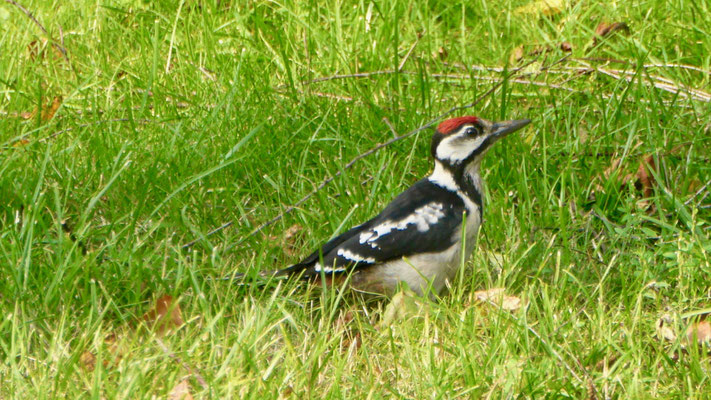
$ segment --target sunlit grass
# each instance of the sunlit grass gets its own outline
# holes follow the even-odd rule
[[[0,6],[0,93],[0,355],[0,398],[164,398],[185,378],[193,396],[207,398],[322,397],[460,397],[707,398],[709,359],[704,350],[685,344],[686,313],[710,307],[709,178],[710,107],[708,100],[711,57],[711,11],[707,2],[573,2],[550,16],[520,11],[527,1],[333,4],[192,2],[52,3],[28,0],[22,3],[66,50],[69,64],[23,12],[8,2]],[[350,160],[380,143],[418,127],[455,106],[471,103],[510,71],[536,58],[534,62],[467,113],[491,119],[532,118],[532,126],[496,145],[483,164],[487,185],[485,219],[474,256],[449,293],[436,301],[420,300],[384,325],[385,303],[367,307],[347,294],[288,282],[249,287],[214,279],[233,273],[283,267],[312,251],[319,243],[378,212],[392,197],[430,171],[429,131],[404,139],[344,169]],[[186,324],[158,338],[142,318],[162,295],[174,296]],[[522,307],[508,312],[477,302],[474,292],[499,287],[522,301]],[[251,236],[253,229],[284,211],[340,171],[334,181],[276,223]],[[629,29],[595,41],[595,28],[602,22],[625,22]],[[652,154],[651,185],[641,184],[637,169]],[[659,339],[656,325],[663,316],[679,339]],[[303,228],[288,238],[284,232],[297,224]],[[214,234],[207,233],[231,220],[232,225]],[[561,42],[569,42],[573,52],[561,51]]]

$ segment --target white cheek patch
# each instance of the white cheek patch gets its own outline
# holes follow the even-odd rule
[[[453,163],[457,163],[464,160],[475,150],[480,147],[487,137],[484,134],[475,138],[467,138],[460,135],[455,135],[442,140],[437,148],[436,154],[438,159],[444,160],[448,160]]]
[[[368,244],[373,248],[378,248],[377,240],[384,236],[389,234],[394,230],[406,230],[409,225],[416,225],[418,232],[425,232],[429,230],[430,225],[435,224],[440,218],[444,217],[443,206],[441,203],[430,203],[415,210],[413,214],[399,221],[387,221],[360,235],[359,240],[359,244]]]

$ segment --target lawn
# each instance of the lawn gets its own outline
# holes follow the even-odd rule
[[[706,316],[711,310],[711,21],[711,1],[568,1],[380,2],[84,1],[5,0],[0,6],[0,394],[0,398],[474,398],[710,398],[710,362]],[[374,215],[397,194],[432,170],[428,127],[449,116],[476,115],[492,120],[530,118],[532,125],[496,144],[482,164],[486,183],[484,221],[475,252],[448,292],[435,300],[398,296],[398,302],[366,304],[346,292],[288,281],[241,285],[218,278],[288,266],[334,235]],[[418,130],[368,154],[374,146]]]

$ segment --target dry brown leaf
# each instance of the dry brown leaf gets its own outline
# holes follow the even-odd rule
[[[104,368],[118,365],[123,357],[123,353],[126,349],[119,348],[118,339],[118,335],[115,333],[109,333],[104,340],[104,348],[102,364]],[[93,351],[86,350],[80,357],[79,361],[81,366],[90,372],[94,370],[96,365],[96,356]]]
[[[702,183],[699,179],[695,178],[693,178],[689,183],[687,190],[687,192],[692,193],[696,192],[702,185]]]
[[[675,332],[671,326],[673,321],[670,315],[665,314],[658,319],[655,324],[655,328],[657,336],[659,339],[667,341],[675,341],[677,337]]]
[[[602,371],[613,366],[618,359],[619,359],[619,355],[615,354],[614,354],[609,357],[605,357],[597,362],[595,366],[595,370]]]
[[[522,45],[517,47],[512,51],[510,58],[510,63],[512,64],[516,63],[521,60],[524,56],[524,49]]]
[[[696,343],[700,345],[707,344],[707,345],[711,344],[711,323],[708,321],[698,321],[700,322],[693,323],[689,326],[686,332],[686,337],[687,343]]]
[[[555,15],[561,12],[565,7],[565,0],[538,0],[517,8],[514,10],[514,14],[523,15],[521,14],[550,16]]]
[[[86,351],[81,354],[81,355],[79,359],[80,365],[86,370],[90,372],[93,371],[96,365],[96,359],[95,355],[91,352],[90,351]]]
[[[610,35],[611,34],[618,31],[623,31],[627,33],[630,31],[629,27],[626,23],[622,22],[609,23],[605,22],[601,22],[595,29],[595,33],[594,42],[597,43],[600,39]]]
[[[60,95],[55,97],[49,107],[44,109],[42,113],[41,117],[43,121],[48,121],[52,119],[56,113],[56,112],[61,105],[63,101],[63,97]]]
[[[43,49],[46,43],[46,39],[42,39],[42,41],[36,40],[30,42],[27,46],[27,48],[30,60],[35,60],[39,56],[44,57],[44,53]]]
[[[535,46],[528,54],[528,55],[533,56],[535,56],[549,52],[551,50],[549,47],[545,46]]]
[[[167,400],[193,400],[193,397],[190,392],[190,386],[187,379],[183,379],[172,389],[168,395]]]
[[[481,302],[492,304],[500,306],[503,310],[514,311],[521,308],[522,302],[520,298],[513,296],[505,295],[505,288],[492,288],[492,289],[477,291],[473,294],[477,300]]]
[[[628,185],[632,185],[636,191],[641,192],[645,199],[637,201],[637,207],[645,210],[649,213],[655,212],[654,204],[648,200],[653,194],[654,183],[657,183],[650,171],[656,170],[656,164],[654,159],[654,155],[646,155],[639,163],[635,173],[627,173],[622,179],[620,185],[620,190],[625,190]],[[604,180],[609,180],[612,175],[623,167],[619,158],[613,158],[610,165],[603,173]],[[603,191],[603,187],[597,183],[593,192]]]
[[[622,189],[630,183],[634,185],[635,189],[642,192],[644,197],[651,197],[653,194],[653,177],[649,171],[656,169],[653,155],[648,155],[641,160],[635,174],[627,174],[623,179],[621,187]]]
[[[443,61],[447,59],[448,55],[448,51],[443,47],[440,46],[438,49],[437,54],[439,58],[439,59]]]
[[[161,335],[174,328],[178,328],[184,324],[178,302],[174,300],[172,296],[168,295],[164,295],[157,300],[154,308],[144,314],[143,319],[148,325],[156,327],[156,331]]]
[[[30,141],[29,140],[25,138],[21,138],[21,139],[16,141],[12,146],[15,147],[22,147],[30,143]]]
[[[36,114],[37,110],[36,108],[31,112],[22,112],[20,113],[20,117],[26,120],[32,119]]]
[[[55,60],[63,60],[64,58],[61,52],[55,45],[48,45],[47,40],[43,38],[41,39],[30,42],[27,46],[28,53],[30,60],[36,60],[37,58],[44,59],[45,57],[47,47],[51,47],[53,51],[52,50],[52,55]]]
[[[565,52],[571,52],[573,48],[571,43],[567,42],[562,42],[560,45],[560,49]]]

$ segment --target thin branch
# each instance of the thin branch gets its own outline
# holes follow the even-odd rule
[[[534,59],[520,67],[513,70],[502,79],[481,95],[477,97],[474,101],[466,105],[453,107],[417,128],[373,147],[365,152],[360,154],[347,163],[344,167],[331,176],[326,178],[313,190],[276,216],[258,226],[247,235],[232,245],[226,248],[225,250],[238,246],[246,240],[252,237],[267,227],[277,222],[303,204],[344,172],[362,159],[396,142],[412,136],[422,131],[431,127],[439,120],[458,111],[474,107],[500,87],[508,80],[522,70],[538,59]],[[182,248],[187,248],[195,244],[199,239],[195,239],[183,245]],[[221,227],[210,232],[207,236],[225,229]],[[232,225],[231,220],[221,226],[227,227]],[[370,76],[375,75],[374,73],[366,73],[360,76]],[[317,79],[312,81],[324,81]],[[378,71],[379,74],[384,71]]]
[[[671,84],[654,80],[652,83],[654,87],[673,94],[678,94],[683,97],[704,102],[711,102],[711,95],[702,91],[693,89],[676,84],[677,83]],[[625,71],[616,71],[608,70],[603,68],[590,66],[589,64],[583,63],[586,67],[604,75],[606,75],[618,80],[623,80],[630,82],[634,79],[633,75]]]
[[[106,123],[117,122],[127,122],[132,119],[126,118],[117,118],[115,119],[103,120],[95,121],[78,125],[73,127],[66,128],[55,132],[43,138],[36,140],[39,142],[45,142],[67,132],[77,129],[83,128],[91,126],[101,125]],[[6,147],[0,148],[0,152],[7,149],[11,148],[13,144],[21,141],[32,133],[28,133],[18,137]],[[138,123],[163,122],[168,122],[166,121],[159,121],[147,119],[135,119],[134,121]]]
[[[61,53],[63,57],[70,66],[72,66],[71,61],[70,61],[66,50],[63,46],[58,44],[55,39],[51,36],[45,28],[28,9],[13,0],[4,0],[8,3],[13,5],[22,11],[35,25],[39,27],[50,40],[52,45]],[[62,37],[64,36],[61,33],[61,26],[60,29],[60,33]],[[63,43],[63,37],[61,42]]]
[[[689,65],[683,64],[644,64],[643,67],[646,68],[674,68],[691,70],[699,72],[706,74],[711,75],[711,71],[707,71],[697,67]]]
[[[541,87],[545,87],[562,90],[574,93],[580,92],[577,90],[557,84],[553,84],[531,80],[521,79],[510,79],[509,82],[527,85],[532,85]],[[497,78],[487,77],[473,76],[452,74],[442,74],[437,73],[429,75],[432,77],[437,78],[457,79],[462,80],[466,80],[470,79],[487,81],[492,82],[496,82],[499,80]],[[578,75],[572,79],[574,79],[583,75]]]
[[[398,71],[401,71],[408,60],[411,54],[417,45],[420,39],[419,35],[401,62],[398,67]]]
[[[328,81],[353,78],[365,78],[374,76],[379,75],[384,75],[396,73],[400,71],[392,70],[380,70],[376,71],[357,73],[351,74],[335,75],[324,77],[317,78],[307,81],[301,82],[302,85],[310,85],[310,84]],[[281,89],[287,87],[284,85],[282,85],[277,88]]]
[[[393,137],[397,137],[399,136],[397,132],[392,124],[387,117],[383,117],[383,120],[385,124],[389,127],[393,135]]]
[[[688,205],[697,197],[707,189],[711,184],[711,180],[710,180],[705,184],[692,196],[686,201],[685,200],[684,205]],[[704,200],[706,196],[703,197],[701,201],[703,201]]]
[[[53,133],[45,137],[38,140],[40,142],[45,142],[58,136],[69,131],[86,127],[90,126],[101,125],[106,123],[117,122],[128,122],[132,120],[129,118],[118,118],[114,119],[104,120],[95,121],[88,123],[81,124],[74,127],[67,128]],[[139,123],[158,122],[163,122],[147,119],[135,119],[134,121]]]

